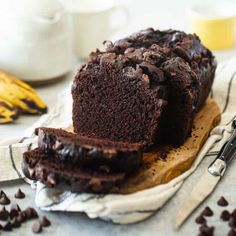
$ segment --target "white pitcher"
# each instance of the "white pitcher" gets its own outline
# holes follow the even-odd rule
[[[13,74],[27,81],[31,81],[46,80],[58,77],[69,71],[71,67],[72,57],[71,22],[70,18],[58,0],[0,0],[0,68]]]

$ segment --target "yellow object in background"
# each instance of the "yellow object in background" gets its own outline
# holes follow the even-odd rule
[[[218,1],[212,2],[208,2],[197,5],[191,8],[189,12],[189,18],[192,32],[197,34],[200,38],[203,44],[207,47],[212,50],[216,50],[227,49],[234,47],[236,40],[236,4],[226,0],[227,1],[216,2]]]

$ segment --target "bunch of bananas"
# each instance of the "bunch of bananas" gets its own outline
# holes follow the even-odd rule
[[[27,84],[23,82],[15,77],[0,70],[0,123],[6,123],[14,121],[18,116],[20,112],[32,114],[42,114],[46,112],[47,108],[45,104],[38,95],[34,89]]]

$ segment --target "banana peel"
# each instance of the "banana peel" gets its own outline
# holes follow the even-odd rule
[[[5,72],[0,70],[0,99],[9,103],[16,107],[20,110],[25,113],[34,114],[42,114],[47,112],[47,107],[40,97],[39,97],[37,93],[32,87],[18,79],[16,77]]]
[[[0,124],[8,123],[12,122],[18,117],[19,111],[17,108],[10,103],[4,100],[0,99]]]

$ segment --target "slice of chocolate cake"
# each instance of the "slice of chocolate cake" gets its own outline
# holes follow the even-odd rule
[[[157,130],[159,126],[161,114],[167,103],[165,99],[166,95],[166,88],[162,84],[162,72],[151,77],[145,73],[143,69],[125,56],[119,55],[118,56],[113,53],[106,53],[101,55],[99,62],[101,64],[89,64],[81,69],[76,78],[73,84],[72,92],[73,98],[73,123],[75,132],[79,134],[94,138],[108,139],[112,141],[120,141],[133,143],[138,142],[144,142],[149,145],[155,142]]]
[[[23,159],[22,168],[25,175],[28,179],[38,180],[44,184],[49,187],[56,187],[60,188],[67,189],[73,192],[92,192],[97,193],[116,192],[124,179],[125,175],[124,173],[120,173],[108,174],[104,171],[94,171],[90,169],[81,168],[71,163],[64,163],[60,161],[51,154],[45,154],[41,149],[37,149],[23,153]]]
[[[35,132],[38,137],[38,147],[46,153],[54,155],[57,159],[64,163],[69,163],[79,167],[88,167],[93,170],[106,169],[107,172],[121,172],[130,173],[138,169],[142,160],[142,151],[143,143],[132,143],[114,142],[107,140],[90,138],[73,133],[60,129],[48,128],[42,127],[36,129]]]

